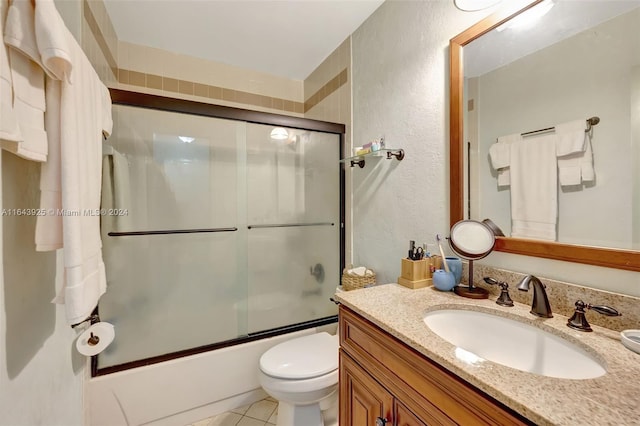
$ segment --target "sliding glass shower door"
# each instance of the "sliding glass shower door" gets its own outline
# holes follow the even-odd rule
[[[248,270],[248,329],[249,333],[302,322],[336,314],[335,306],[327,302],[337,286],[340,268],[340,206],[338,197],[340,185],[337,135],[301,130],[289,129],[287,139],[273,140],[270,136],[273,126],[249,124],[247,128],[247,185],[248,257],[250,266]]]
[[[114,324],[117,338],[97,359],[98,370],[216,346],[240,341],[254,335],[334,316],[337,308],[328,300],[339,282],[341,258],[340,167],[340,134],[288,128],[286,139],[271,138],[274,126],[234,120],[114,104],[114,133],[104,145],[102,205],[115,214],[102,216],[103,253],[107,274],[108,287],[99,304],[100,319]]]

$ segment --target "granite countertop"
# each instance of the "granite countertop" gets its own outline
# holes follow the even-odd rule
[[[511,308],[496,305],[494,296],[484,300],[465,299],[450,292],[441,292],[432,287],[412,290],[393,283],[335,294],[335,298],[345,306],[358,313],[381,328],[445,368],[532,421],[541,425],[640,425],[640,356],[621,345],[619,332],[592,325],[593,332],[589,333],[570,329],[566,325],[567,317],[555,313],[553,318],[539,318],[529,313],[530,306],[517,303]],[[578,380],[547,377],[514,369],[488,361],[472,364],[461,361],[454,354],[455,347],[431,331],[423,321],[424,314],[430,311],[455,307],[493,313],[500,316],[509,317],[537,326],[579,345],[604,363],[607,373],[599,378]]]

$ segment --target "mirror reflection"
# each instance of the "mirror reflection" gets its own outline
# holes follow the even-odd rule
[[[490,218],[509,236],[584,245],[640,250],[640,40],[637,29],[640,23],[640,1],[603,1],[583,2],[561,1],[554,4],[532,27],[507,25],[495,29],[464,47],[465,107],[465,216],[479,220]],[[601,121],[587,133],[587,118],[598,116]]]

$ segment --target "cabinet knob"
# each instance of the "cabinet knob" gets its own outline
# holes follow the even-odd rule
[[[385,426],[387,424],[388,420],[384,418],[380,417],[377,417],[376,422],[376,426]]]

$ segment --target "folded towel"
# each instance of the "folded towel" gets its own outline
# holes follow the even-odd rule
[[[548,134],[535,137],[530,137],[511,144],[510,166],[511,170],[511,193],[512,237],[530,238],[550,240],[556,240],[557,201],[556,134]]]
[[[15,142],[20,142],[22,138],[18,123],[18,119],[13,107],[13,98],[14,98],[8,52],[5,43],[0,43],[0,140]],[[0,34],[4,34],[3,28],[4,22],[0,18]]]
[[[65,28],[61,17],[55,7],[53,0],[36,0],[35,5],[35,34],[38,50],[43,68],[47,72],[50,77],[60,80],[64,80],[71,83],[71,73],[72,69],[70,47],[68,42],[61,28]]]
[[[498,137],[497,143],[491,145],[489,153],[493,168],[497,170],[498,175],[497,180],[498,186],[510,186],[510,144],[522,140],[522,136],[518,133],[505,136]]]
[[[44,127],[45,95],[44,82],[44,72],[40,64],[40,58],[37,48],[33,18],[34,10],[31,1],[14,1],[8,9],[4,31],[4,40],[8,48],[8,52],[13,92],[13,109],[16,115],[21,134],[21,141],[2,141],[2,148],[12,152],[26,159],[42,162],[47,161],[47,137]]]
[[[584,152],[585,148],[586,131],[586,120],[582,119],[555,125],[555,133],[557,137],[556,150],[556,155],[559,157],[571,154],[580,153]]]
[[[556,133],[558,137],[557,147],[558,163],[558,174],[560,185],[579,185],[583,182],[594,181],[595,175],[591,145],[590,135],[586,131],[586,120],[581,119],[566,123],[556,125]]]

